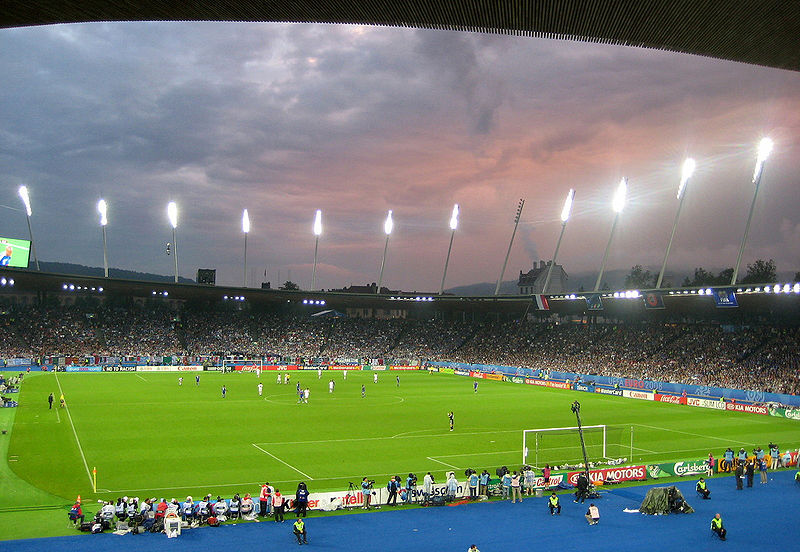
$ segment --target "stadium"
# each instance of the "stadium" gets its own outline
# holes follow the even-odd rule
[[[721,544],[708,525],[720,511],[735,549],[762,545],[766,534],[776,546],[793,547],[797,525],[779,506],[796,502],[800,448],[800,282],[744,255],[762,180],[768,181],[772,142],[765,138],[752,150],[754,194],[735,266],[703,280],[700,268],[679,287],[666,268],[695,161],[682,164],[678,209],[660,271],[643,278],[635,266],[622,287],[603,280],[628,185],[624,177],[615,189],[613,221],[595,286],[569,286],[558,259],[562,239],[572,214],[575,191],[570,189],[557,224],[561,232],[553,254],[519,279],[515,292],[499,293],[523,210],[522,200],[495,293],[466,294],[445,287],[460,213],[456,204],[449,221],[449,245],[436,291],[393,291],[381,285],[395,275],[385,269],[394,220],[389,209],[377,284],[323,290],[331,268],[318,261],[322,211],[316,211],[310,285],[248,286],[248,209],[241,215],[244,252],[243,286],[217,282],[215,271],[198,264],[194,281],[180,275],[177,205],[166,210],[172,233],[166,252],[175,274],[163,278],[127,277],[108,268],[106,200],[96,205],[102,226],[104,268],[91,275],[40,267],[33,233],[42,227],[26,185],[18,188],[29,235],[9,223],[4,228],[7,261],[0,266],[1,349],[0,539],[7,550],[169,549],[180,546],[288,548],[302,543],[292,526],[303,515],[310,545],[336,550],[466,549],[474,542],[480,550],[560,548],[633,551],[681,546],[705,549]],[[4,28],[89,21],[226,20],[351,23],[485,32],[649,47],[798,71],[799,56],[792,32],[800,18],[791,12],[758,29],[756,44],[745,51],[730,37],[746,32],[734,24],[714,38],[703,31],[719,17],[712,9],[695,11],[681,32],[659,33],[677,15],[668,9],[627,15],[628,29],[575,13],[565,1],[552,8],[560,17],[516,17],[476,2],[458,3],[466,10],[440,11],[412,1],[407,11],[373,3],[325,2],[325,9],[196,3],[170,12],[160,4],[87,4],[86,9],[53,8],[37,2],[13,2],[0,21]],[[654,489],[674,487],[691,507],[669,500],[655,517],[642,515]],[[277,523],[278,490],[285,503],[285,524]],[[182,259],[191,254],[190,240],[180,234]],[[754,532],[753,509],[768,511]],[[697,485],[702,476],[712,494],[706,501]],[[562,502],[557,513],[547,507],[553,492]],[[598,504],[601,522],[592,517],[589,504]],[[627,250],[624,263],[639,262]]]

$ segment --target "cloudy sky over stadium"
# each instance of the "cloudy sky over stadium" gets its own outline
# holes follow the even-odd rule
[[[259,285],[266,269],[272,283],[289,279],[309,288],[314,248],[312,225],[315,209],[323,209],[324,232],[319,245],[318,287],[331,288],[377,281],[384,244],[383,219],[392,208],[396,226],[389,245],[384,284],[394,289],[438,291],[450,234],[448,224],[453,203],[462,205],[447,278],[447,286],[497,280],[520,197],[527,200],[505,278],[510,280],[536,260],[551,258],[560,227],[559,214],[568,188],[576,188],[575,208],[558,257],[569,273],[597,271],[614,217],[609,204],[619,178],[629,178],[629,202],[620,219],[607,268],[628,269],[635,264],[659,266],[675,214],[681,162],[689,154],[697,160],[670,260],[670,269],[688,273],[695,266],[717,269],[734,265],[753,191],[751,182],[758,141],[768,134],[776,143],[767,165],[744,262],[773,257],[782,273],[800,270],[800,77],[798,73],[673,53],[561,41],[451,32],[333,25],[131,23],[67,25],[0,30],[0,187],[3,191],[1,236],[26,238],[27,226],[16,188],[28,184],[33,205],[32,221],[39,259],[102,266],[102,243],[95,202],[102,196],[109,202],[108,246],[111,266],[171,275],[173,269],[164,244],[172,239],[165,206],[172,199],[179,205],[178,247],[182,276],[193,277],[197,268],[218,268],[217,283],[242,283],[241,209],[249,208],[253,226],[248,241],[249,285]]]

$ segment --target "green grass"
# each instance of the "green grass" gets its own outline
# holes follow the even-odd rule
[[[718,457],[727,446],[750,449],[773,440],[784,446],[797,445],[797,421],[481,380],[478,394],[472,392],[472,380],[464,377],[401,371],[401,387],[394,385],[396,372],[379,374],[379,383],[372,384],[372,372],[349,372],[345,382],[340,372],[323,372],[322,380],[312,371],[293,373],[290,385],[276,385],[274,372],[258,378],[252,373],[202,373],[200,386],[195,386],[193,374],[184,374],[184,386],[177,386],[177,373],[46,374],[25,379],[8,450],[18,490],[10,496],[5,484],[0,490],[1,504],[53,505],[70,503],[78,493],[88,500],[129,496],[177,497],[258,492],[259,484],[267,480],[291,493],[300,479],[307,482],[311,492],[342,489],[366,475],[382,482],[394,474],[433,472],[439,481],[452,465],[462,477],[464,467],[493,470],[500,465],[520,466],[522,429],[573,426],[576,422],[569,405],[580,399],[584,424],[634,425],[635,461],[651,462],[706,457],[710,450]],[[309,404],[296,404],[295,385],[298,379],[312,390]],[[57,398],[63,388],[68,408],[48,410],[46,396],[53,391]],[[89,471],[96,467],[98,492],[93,493]],[[455,431],[449,432],[447,411],[455,411]],[[332,376],[336,382],[336,393],[329,395],[326,384]],[[257,397],[257,382],[264,383],[264,397]],[[220,398],[221,384],[228,386],[227,399]],[[361,384],[366,384],[367,398],[361,398]]]

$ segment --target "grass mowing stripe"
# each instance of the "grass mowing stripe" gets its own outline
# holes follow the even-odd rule
[[[304,476],[310,480],[313,480],[314,478],[302,471],[267,451],[257,445],[253,443],[252,446],[276,460]]]
[[[70,413],[69,408],[65,400],[65,408],[72,430],[74,436],[88,477],[90,486],[94,487],[93,486],[93,482],[90,470],[89,469],[81,443],[79,439]],[[63,390],[59,381],[57,372],[54,372],[55,378],[60,392],[62,396],[64,395]]]
[[[706,439],[710,439],[724,441],[730,443],[732,443],[749,446],[751,444],[747,442],[733,440],[728,438],[724,438],[700,434],[656,426],[649,425],[643,424],[631,424],[635,426],[644,427],[652,429],[656,429],[662,431],[667,431],[689,435]]]

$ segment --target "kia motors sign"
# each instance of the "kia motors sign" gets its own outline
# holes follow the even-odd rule
[[[753,405],[729,402],[725,404],[725,409],[729,411],[733,411],[751,413],[763,415],[768,415],[769,413],[767,407],[759,405]]]
[[[606,481],[610,479],[614,481],[635,481],[646,480],[647,476],[646,466],[642,465],[633,466],[609,468],[598,470],[589,470],[590,481]],[[568,475],[568,482],[574,486],[577,482],[578,477],[582,472],[570,472]]]

